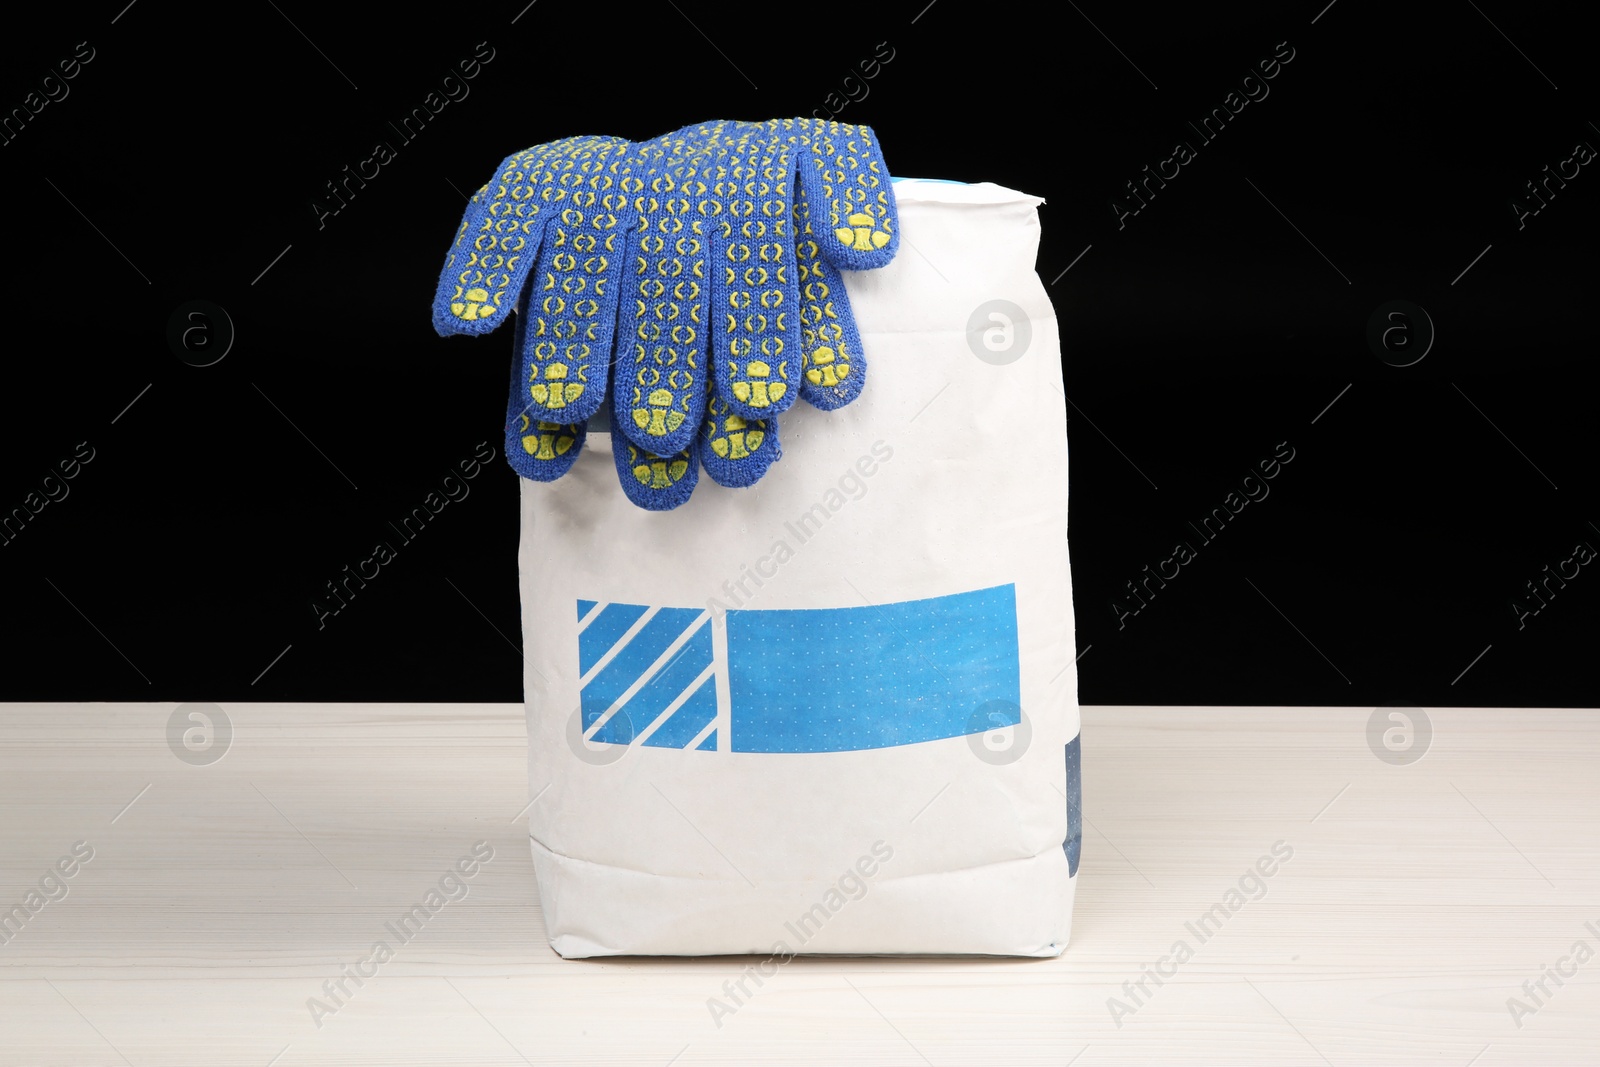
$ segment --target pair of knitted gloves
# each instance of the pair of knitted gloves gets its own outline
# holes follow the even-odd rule
[[[869,127],[805,118],[754,123],[723,121],[694,125],[643,143],[602,136],[573,137],[515,152],[471,199],[442,272],[432,313],[439,334],[488,334],[519,309],[505,454],[520,476],[551,482],[571,469],[583,446],[589,421],[611,397],[612,450],[623,491],[640,508],[668,511],[689,499],[702,465],[714,482],[732,487],[753,485],[781,455],[776,418],[799,397],[826,411],[847,404],[861,392],[867,365],[839,271],[873,269],[890,262],[900,242],[895,198],[876,136]]]

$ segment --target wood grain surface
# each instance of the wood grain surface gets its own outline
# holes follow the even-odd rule
[[[1084,841],[1071,944],[1058,960],[795,958],[718,1020],[707,1006],[754,958],[560,960],[547,945],[526,837],[526,735],[520,705],[226,705],[233,732],[225,756],[208,766],[183,763],[167,745],[172,704],[0,704],[0,916],[22,903],[81,841],[94,857],[46,886],[57,895],[0,942],[0,1064],[267,1065],[346,1064],[908,1064],[1434,1064],[1449,1067],[1600,1062],[1600,960],[1574,950],[1600,951],[1600,713],[1565,709],[1426,709],[1433,737],[1422,759],[1399,767],[1379,760],[1367,743],[1370,708],[1084,708]],[[403,945],[385,932],[480,840],[495,850],[458,899]],[[396,946],[392,957],[320,1015],[309,1004],[381,938]],[[1293,853],[1266,878],[1244,878],[1276,842]],[[1228,917],[1194,926],[1217,903]]]

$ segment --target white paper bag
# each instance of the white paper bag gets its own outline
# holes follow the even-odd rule
[[[1057,323],[1035,267],[1040,199],[996,186],[909,180],[896,182],[903,246],[888,268],[844,275],[870,368],[862,397],[834,413],[798,403],[779,418],[783,457],[756,487],[728,490],[703,477],[688,504],[664,514],[636,509],[618,488],[608,433],[593,431],[571,474],[549,484],[522,480],[520,564],[530,756],[530,836],[545,919],[554,949],[564,957],[629,954],[945,953],[1054,956],[1066,946],[1077,861],[1077,683],[1067,538],[1068,458]]]

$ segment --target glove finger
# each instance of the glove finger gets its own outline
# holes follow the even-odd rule
[[[555,481],[571,469],[581,451],[587,435],[585,423],[569,424],[530,420],[527,414],[519,414],[507,436],[507,455],[512,467],[520,475],[535,481]]]
[[[698,458],[713,481],[722,486],[736,488],[755,484],[782,455],[776,418],[748,420],[735,413],[719,398],[713,397],[709,400],[703,427],[696,443]]]
[[[517,330],[514,337],[512,363],[512,378],[506,426],[505,455],[510,466],[520,476],[542,482],[552,481],[567,473],[576,461],[586,440],[586,423],[563,423],[533,419],[527,414],[522,384],[525,374],[522,355],[523,331]]]
[[[712,235],[712,342],[716,395],[746,420],[759,420],[784,411],[798,398],[801,366],[799,295],[791,199],[797,149],[784,138],[755,133],[738,138],[713,169],[714,191],[725,206]]]
[[[801,396],[814,406],[824,410],[833,410],[853,401],[863,391],[867,366],[849,299],[838,270],[821,255],[804,187],[795,188],[794,213],[800,306],[802,362]]]
[[[877,137],[870,127],[815,119],[778,120],[777,126],[803,142],[799,175],[812,209],[813,219],[823,256],[835,267],[851,270],[875,269],[886,265],[897,252],[900,234],[895,197]]]
[[[709,240],[707,164],[715,153],[716,127],[697,130],[693,136],[670,135],[657,145],[662,157],[643,183],[635,202],[639,223],[628,244],[625,302],[623,320],[630,325],[625,334],[619,331],[613,426],[635,446],[653,455],[673,455],[691,447],[703,417],[708,381]]]
[[[639,507],[653,511],[671,510],[686,502],[698,481],[698,463],[691,447],[665,457],[647,452],[613,429],[612,450],[622,489],[629,500]]]
[[[627,234],[633,218],[627,195],[618,187],[632,163],[628,142],[597,142],[569,159],[571,167],[555,175],[542,196],[549,217],[525,311],[522,383],[529,417],[535,421],[572,423],[585,421],[603,405],[617,319],[617,306]]]
[[[535,259],[544,223],[542,191],[572,154],[596,142],[617,140],[613,138],[575,137],[530,148],[506,157],[493,179],[471,199],[441,274],[433,307],[433,326],[442,337],[454,334],[486,334],[499,326],[515,303]]]
[[[540,145],[508,156],[498,168],[495,178],[478,190],[470,200],[440,276],[433,305],[433,323],[439,335],[487,333],[506,319],[505,308],[516,300],[524,267],[532,265],[542,226],[536,219],[539,210],[538,181],[556,146]],[[515,274],[517,287],[511,286]]]

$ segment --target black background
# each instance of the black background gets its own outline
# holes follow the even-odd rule
[[[1520,229],[1510,201],[1581,141],[1600,146],[1591,40],[1570,6],[1463,2],[1408,11],[1361,0],[1296,4],[1023,6],[962,0],[823,7],[672,2],[611,8],[565,0],[415,8],[270,2],[232,6],[112,1],[41,17],[0,42],[0,108],[8,113],[84,40],[95,58],[1,150],[8,299],[0,510],[10,512],[83,440],[95,457],[0,553],[1,699],[515,701],[521,698],[516,479],[499,458],[323,630],[310,601],[484,440],[499,449],[509,337],[439,339],[429,325],[431,291],[466,198],[511,150],[579,132],[646,138],[695,120],[813,114],[884,41],[895,55],[839,117],[875,126],[894,174],[996,182],[1046,197],[1039,268],[1063,324],[1072,462],[1072,545],[1084,703],[1592,706],[1600,581],[1587,566],[1521,628],[1511,601],[1584,539],[1600,547],[1593,409],[1596,166],[1587,166]],[[1116,598],[1282,441],[1296,458],[1214,543],[1119,629]],[[1269,88],[1121,228],[1109,201],[1170,149],[1281,41],[1294,51]],[[1382,362],[1366,342],[1369,315],[1396,298],[1425,307],[1438,335],[1424,360],[1404,368]],[[224,306],[237,332],[227,358],[205,368],[181,362],[166,339],[173,310],[196,298]],[[465,100],[451,103],[408,145],[385,125],[424,99],[482,41],[494,50]],[[384,139],[398,156],[320,227],[311,201]]]

